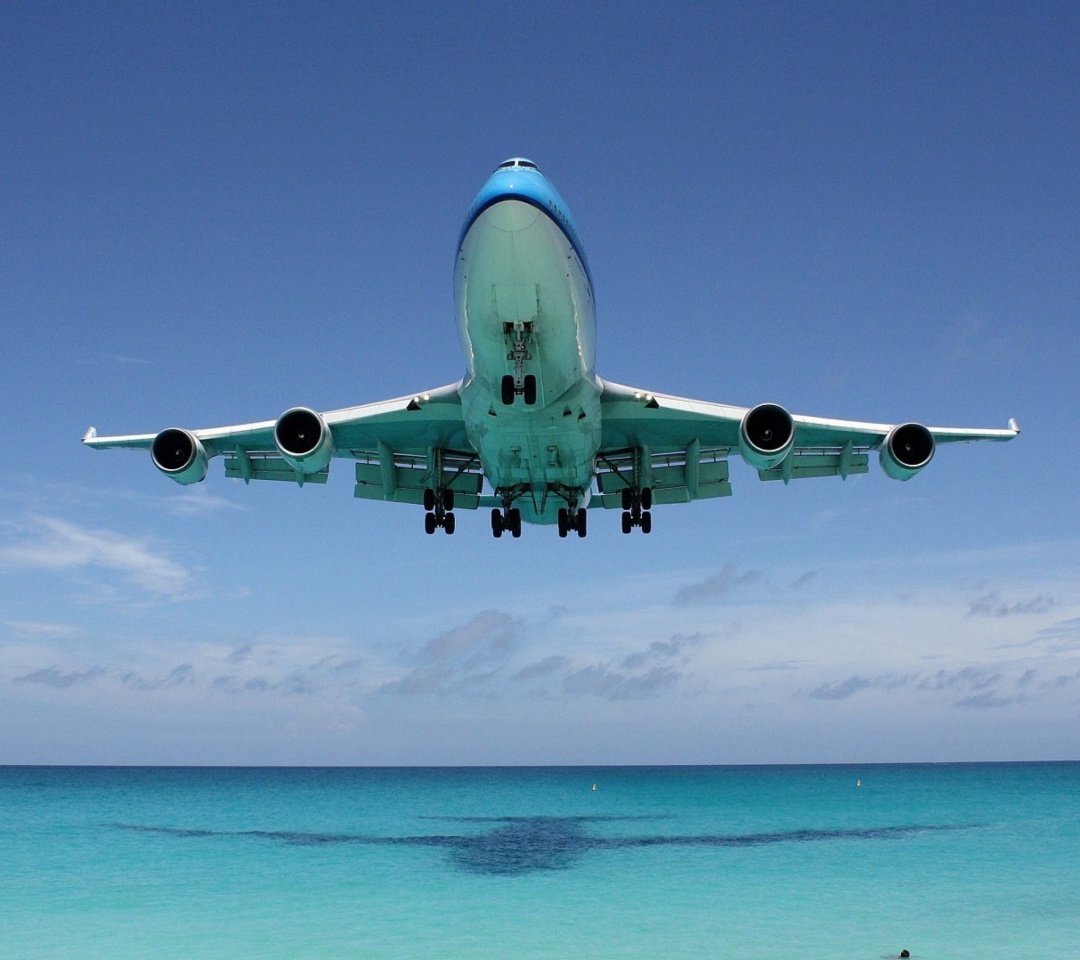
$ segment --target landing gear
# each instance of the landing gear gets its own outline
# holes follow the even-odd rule
[[[522,377],[520,388],[513,375],[505,375],[501,381],[501,399],[503,404],[508,406],[514,403],[515,397],[519,394],[523,395],[525,404],[529,406],[535,405],[538,394],[536,377],[530,373]]]
[[[647,486],[638,490],[628,487],[622,491],[622,533],[627,534],[631,533],[634,527],[640,528],[643,534],[649,534],[652,528],[651,511],[653,502],[652,489]]]
[[[452,535],[456,528],[456,518],[452,511],[454,507],[454,493],[452,489],[444,488],[439,491],[429,488],[424,490],[423,501],[425,509],[425,532],[429,535],[434,534],[435,530],[441,527],[447,535]]]
[[[511,507],[503,509],[493,508],[491,514],[491,521],[492,533],[495,538],[501,538],[504,531],[509,532],[513,538],[521,538],[521,514],[519,509]]]
[[[578,537],[583,538],[587,536],[587,511],[583,508],[560,508],[558,512],[558,529],[560,538],[566,538],[571,530],[576,530]]]
[[[525,363],[533,358],[529,346],[533,331],[533,323],[506,323],[503,328],[511,348],[506,358],[514,364],[515,373],[505,375],[501,382],[501,401],[506,406],[513,405],[516,395],[523,395],[525,405],[532,406],[537,402],[537,381],[534,375],[524,373]]]

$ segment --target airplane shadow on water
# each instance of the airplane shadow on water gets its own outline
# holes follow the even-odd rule
[[[114,823],[107,826],[129,831],[192,839],[229,837],[274,841],[294,846],[375,845],[440,848],[446,851],[449,863],[461,871],[482,875],[513,876],[572,868],[588,852],[662,846],[689,847],[752,847],[775,844],[851,840],[881,840],[898,839],[924,833],[974,829],[982,825],[914,825],[843,829],[803,829],[790,831],[742,834],[599,836],[586,832],[588,824],[651,820],[657,817],[606,817],[600,816],[556,817],[534,816],[530,817],[456,817],[432,818],[452,823],[492,825],[488,831],[477,833],[377,837],[353,834],[264,830],[224,831]]]

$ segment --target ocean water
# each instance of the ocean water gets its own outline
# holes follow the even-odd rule
[[[426,958],[762,958],[883,958],[908,949],[915,960],[1067,957],[1080,951],[1080,763],[858,766],[408,769],[100,768],[0,767],[0,959],[248,958],[422,960]]]

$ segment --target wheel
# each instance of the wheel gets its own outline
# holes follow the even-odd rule
[[[425,530],[426,534],[430,535],[434,534],[436,527],[436,519],[434,513],[428,511],[425,515]]]
[[[534,375],[529,374],[524,377],[523,388],[524,400],[525,404],[530,406],[535,404],[537,399],[537,381]]]
[[[443,523],[443,527],[447,535],[453,535],[456,528],[456,519],[454,513],[448,513],[444,515]]]
[[[641,490],[640,500],[642,509],[645,511],[651,510],[653,503],[653,492],[651,487],[646,487]]]
[[[625,511],[631,511],[633,504],[633,493],[631,487],[627,487],[622,490],[622,509]]]
[[[558,512],[558,531],[560,538],[567,538],[569,527],[569,520],[568,511],[564,508],[560,508]]]
[[[511,508],[508,512],[507,520],[510,527],[511,533],[514,538],[520,538],[522,530],[521,521],[521,514],[519,508]]]
[[[423,501],[424,509],[429,512],[433,511],[435,509],[436,499],[434,489],[426,488],[423,494]]]
[[[444,488],[441,493],[442,505],[447,512],[454,510],[454,491],[449,488]]]
[[[491,525],[492,533],[495,538],[501,538],[504,530],[503,517],[500,509],[494,508],[491,512]]]
[[[651,513],[647,511],[642,513],[639,524],[643,534],[650,534],[652,527]]]
[[[577,534],[579,538],[585,538],[587,535],[587,511],[583,508],[577,510],[576,517],[576,524]]]
[[[633,527],[633,520],[630,513],[627,511],[622,512],[622,530],[623,534],[630,534]]]
[[[509,375],[505,375],[502,379],[501,384],[501,397],[503,405],[513,405],[515,396],[515,385],[513,376]]]

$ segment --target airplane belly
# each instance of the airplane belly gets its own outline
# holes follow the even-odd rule
[[[526,490],[515,503],[527,520],[553,523],[559,507],[567,504],[558,491],[578,491],[581,500],[588,499],[601,432],[599,386],[594,373],[594,315],[590,283],[573,247],[556,223],[533,204],[507,199],[492,206],[477,218],[461,243],[454,277],[459,328],[470,372],[461,391],[465,428],[483,463],[486,476],[494,490]],[[523,374],[536,377],[536,403],[526,404],[520,395],[510,405],[502,402],[502,378]],[[528,358],[514,363],[514,330],[521,338]]]

